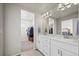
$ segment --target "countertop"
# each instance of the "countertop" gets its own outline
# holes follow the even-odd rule
[[[78,46],[79,38],[64,38],[64,36],[62,35],[56,35],[50,34],[46,35],[42,34],[39,34],[39,36],[48,38],[52,40],[55,40],[63,42],[77,46]]]

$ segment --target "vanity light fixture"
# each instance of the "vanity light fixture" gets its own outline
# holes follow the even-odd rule
[[[62,10],[62,11],[68,8],[69,8],[74,5],[77,5],[79,3],[59,3],[57,8],[57,12],[58,10]],[[52,10],[50,10],[48,11],[43,14],[42,15],[43,18],[47,18],[53,15],[51,14],[52,12]]]
[[[49,13],[50,12],[46,12],[47,16]]]
[[[48,11],[46,13],[42,14],[43,19],[44,18],[47,18],[53,14],[49,14],[51,13]]]
[[[41,17],[44,18],[44,14],[43,13]]]
[[[64,7],[62,8],[60,9],[63,10],[66,8]]]
[[[69,8],[73,5],[77,5],[79,3],[60,3],[58,6],[57,10],[66,10],[64,9]]]
[[[42,17],[45,17],[46,15],[46,13],[42,14]]]
[[[52,14],[48,15],[51,16],[52,16]]]

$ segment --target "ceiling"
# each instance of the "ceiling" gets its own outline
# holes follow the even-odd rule
[[[36,13],[43,13],[48,11],[49,10],[56,8],[58,5],[58,3],[22,3],[18,5],[25,7],[23,8],[26,9],[28,11]]]
[[[78,5],[76,5],[69,8],[66,8],[66,9],[62,11],[62,10],[57,11],[53,12],[52,13],[52,17],[57,18],[61,18],[67,16],[69,16],[73,14],[77,14],[78,16]]]
[[[51,14],[52,12],[52,17],[57,18],[63,17],[71,14],[76,13],[78,12],[78,8],[77,5],[71,7],[66,9],[63,11],[58,11],[56,10],[58,6],[58,3],[19,3],[18,5],[22,6],[23,8],[30,12],[43,14],[44,13],[51,10],[52,10]]]

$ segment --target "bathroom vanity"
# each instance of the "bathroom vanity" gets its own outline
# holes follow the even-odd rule
[[[44,20],[44,21],[48,21],[42,25],[41,24],[42,28],[41,26],[41,32],[39,33],[38,34],[36,42],[37,42],[36,45],[37,49],[45,55],[48,56],[78,56],[79,54],[78,50],[79,44],[78,46],[79,40],[79,35],[77,35],[79,28],[78,29],[79,26],[77,24],[79,23],[77,23],[79,20],[76,18],[72,18],[68,20],[64,19],[63,21],[62,19],[60,20],[61,19],[57,20],[52,21],[54,22],[50,21],[52,23],[50,24],[49,25],[48,20]],[[52,29],[53,27],[53,33],[49,33],[50,26]],[[66,31],[68,30],[71,32]],[[63,29],[64,27],[65,31]],[[47,29],[47,31],[44,30]],[[66,34],[63,34],[64,33]]]
[[[68,38],[70,39],[63,38],[63,36],[59,35],[45,35],[39,34],[37,42],[37,49],[42,53],[47,56],[78,56],[78,39],[76,38],[75,40],[74,38],[72,39]]]
[[[37,49],[42,53],[47,56],[78,56],[79,55],[78,50],[79,44],[78,46],[79,40],[79,36],[78,38],[77,32],[79,29],[77,28],[78,26],[77,25],[77,21],[79,21],[77,18],[73,18],[68,20],[63,19],[65,20],[60,19],[62,20],[58,19],[60,20],[49,21],[52,23],[49,24],[48,20],[43,20],[47,23],[42,23],[44,24],[40,26],[42,26],[41,29],[40,34],[39,32],[37,38],[36,43],[37,41],[36,45]],[[50,26],[52,29],[53,27],[53,33],[49,33]],[[64,32],[63,28],[66,29]],[[71,32],[66,31],[68,30]],[[47,29],[46,31],[44,30]],[[63,34],[64,33],[66,34]]]
[[[53,15],[51,17],[45,18],[41,18],[38,22],[38,26],[40,29],[40,31],[36,33],[38,33],[36,40],[36,48],[45,55],[48,56],[79,56],[79,48],[78,50],[79,44],[78,45],[79,41],[79,23],[78,12],[76,9],[75,13],[73,10],[72,13],[68,13],[72,10],[68,9],[67,10],[59,11],[54,12],[54,15],[52,12]],[[50,32],[51,27],[52,29]]]

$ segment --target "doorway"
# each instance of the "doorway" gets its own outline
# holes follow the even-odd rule
[[[32,49],[33,49],[34,41],[34,34],[33,36],[34,32],[34,13],[32,13],[22,9],[21,12],[21,51],[26,51]]]

